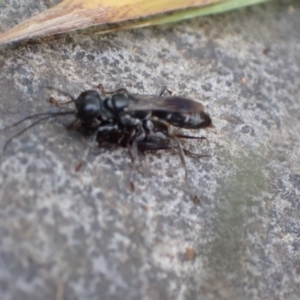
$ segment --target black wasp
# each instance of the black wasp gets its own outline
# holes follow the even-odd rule
[[[70,115],[75,115],[76,119],[70,126],[80,125],[83,128],[91,133],[91,142],[100,141],[108,141],[119,145],[128,147],[132,160],[137,156],[138,151],[169,149],[178,148],[181,159],[185,166],[184,152],[188,153],[188,151],[182,148],[179,138],[193,138],[197,139],[198,137],[169,133],[169,124],[177,127],[191,129],[199,129],[213,126],[210,116],[204,110],[203,105],[193,100],[179,96],[162,96],[164,92],[168,89],[164,87],[155,95],[143,95],[130,93],[125,89],[121,89],[111,92],[106,92],[102,85],[98,85],[102,93],[95,90],[88,90],[81,93],[76,99],[68,93],[54,88],[48,87],[57,91],[71,98],[71,102],[75,104],[75,109],[68,111],[41,113],[29,116],[9,126],[12,127],[18,125],[27,120],[41,117],[30,125],[19,132],[5,143],[4,151],[12,140],[40,122],[55,116]]]

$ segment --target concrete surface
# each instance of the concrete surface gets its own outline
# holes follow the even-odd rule
[[[184,181],[184,171],[176,154],[171,152],[148,153],[141,157],[141,173],[134,172],[126,149],[94,147],[88,157],[88,164],[78,174],[74,170],[86,146],[87,138],[75,131],[68,132],[64,127],[72,118],[57,118],[37,126],[14,141],[2,158],[0,180],[0,292],[2,300],[39,299],[273,299],[297,300],[300,294],[300,209],[299,200],[300,178],[300,3],[296,1],[278,1],[230,13],[159,27],[117,33],[102,37],[88,30],[55,38],[22,42],[0,47],[0,124],[2,128],[30,114],[56,109],[48,103],[49,95],[64,98],[44,89],[46,84],[66,90],[74,95],[101,82],[108,89],[124,86],[133,92],[152,93],[162,85],[166,85],[178,94],[186,95],[203,102],[217,128],[194,133],[208,137],[209,142],[185,141],[185,147],[199,153],[209,153],[212,157],[203,159],[187,158],[189,181]],[[0,6],[0,28],[2,32],[43,9],[55,1],[5,0]],[[0,132],[0,146],[23,126]],[[134,192],[130,186],[130,179],[134,180]]]

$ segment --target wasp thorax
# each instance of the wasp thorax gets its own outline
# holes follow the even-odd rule
[[[90,90],[82,93],[79,96],[75,101],[75,103],[77,111],[77,116],[80,120],[84,121],[88,121],[93,119],[99,116],[102,106],[102,100],[98,92],[96,91]]]

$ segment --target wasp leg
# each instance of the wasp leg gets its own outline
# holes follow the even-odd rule
[[[64,95],[68,97],[73,101],[70,101],[74,103],[75,102],[75,98],[70,94],[67,92],[56,88],[51,86],[47,86],[47,85],[43,87],[49,90],[53,90]],[[54,98],[54,103],[55,101],[57,102],[56,98],[55,100]]]
[[[140,122],[137,127],[133,130],[132,131],[128,139],[127,147],[128,147],[129,154],[131,158],[133,167],[131,173],[130,178],[130,183],[133,184],[132,178],[133,176],[133,171],[137,171],[140,172],[137,167],[137,159],[139,156],[140,145],[144,145],[145,142],[150,133],[149,130],[148,125],[149,125],[147,121],[143,121],[145,122]]]
[[[97,138],[98,133],[96,130],[90,138],[85,151],[79,163],[76,167],[75,170],[76,172],[80,171],[83,165],[86,161],[86,159],[90,150],[95,143]]]
[[[55,98],[51,96],[49,100],[50,103],[58,107],[64,107],[62,106],[67,105],[71,103],[74,103],[73,100],[68,101],[64,102],[61,102],[59,101]]]
[[[146,134],[141,125],[136,132],[136,128],[130,133],[129,140],[127,144],[128,151],[132,162],[132,168],[130,172],[129,181],[131,189],[132,190],[134,190],[134,171],[140,172],[137,167],[137,163],[138,153],[138,149],[139,141],[140,141],[145,138]]]
[[[167,86],[163,86],[161,87],[156,91],[155,95],[161,97],[166,90],[170,95],[173,95],[173,93],[170,89],[169,90]]]
[[[112,134],[118,131],[118,126],[115,124],[112,124],[108,125],[100,125],[93,133],[90,138],[85,151],[80,162],[75,169],[76,172],[80,170],[85,162],[89,152],[92,147],[95,143],[97,139],[98,135],[110,133]]]
[[[189,135],[179,134],[175,133],[177,134],[173,134],[171,135],[178,138],[191,139],[199,139],[204,140],[205,138],[205,140],[208,138],[204,137],[191,136]]]
[[[187,155],[195,158],[199,158],[210,157],[210,155],[202,154],[195,153],[183,148],[182,147],[182,151]],[[199,137],[186,135],[180,134],[174,134],[169,136],[171,137],[169,138],[173,138],[174,137],[178,139],[179,138],[194,139],[198,139],[205,140],[208,138],[204,137]],[[179,151],[179,153],[181,160],[185,157],[183,155],[182,157]],[[179,150],[180,152],[180,148],[178,148]],[[187,176],[186,177],[187,179]]]
[[[138,150],[143,152],[146,151],[151,151],[168,150],[172,150],[177,147],[175,147],[169,143],[159,143],[152,141],[143,141],[138,143]],[[195,153],[191,151],[184,148],[183,149],[184,154],[190,156],[194,158],[198,158],[211,157],[210,155],[202,154]]]
[[[113,94],[122,92],[127,93],[128,93],[127,89],[125,88],[120,88],[116,90],[112,91],[106,91],[103,85],[101,83],[96,87],[105,95]]]
[[[185,171],[185,180],[187,180],[188,175],[186,165],[185,156],[183,148],[179,139],[180,138],[174,137],[171,138],[176,142],[179,155]]]
[[[132,144],[127,144],[127,146],[129,153],[131,159],[133,164],[133,166],[136,160],[137,157],[138,159],[138,149],[137,142],[134,141]]]
[[[181,134],[173,134],[171,135],[177,138],[193,139],[197,139],[206,140],[209,142],[206,137],[200,137],[192,136]],[[186,149],[183,149],[183,150],[185,154],[190,156],[193,157],[197,158],[210,157],[210,155],[205,155],[192,152]]]
[[[160,143],[159,143],[155,141],[142,141],[137,144],[138,150],[143,151],[152,151],[167,150],[171,150],[175,148],[177,148],[180,159],[185,171],[185,179],[187,179],[187,172],[185,158],[185,153],[189,154],[193,154],[190,152],[182,147],[182,146],[179,139],[175,137],[170,137],[170,139],[174,140],[176,144],[176,146],[175,146],[168,142]]]
[[[143,141],[138,143],[138,150],[143,152],[144,151],[153,151],[166,150],[170,150],[174,149],[174,145],[173,147],[170,143],[160,143],[160,144],[156,142],[152,141]]]
[[[147,135],[142,123],[139,123],[137,129],[134,129],[130,135],[128,144],[129,146],[129,153],[133,163],[135,162],[135,160],[138,156],[138,143],[144,141]]]
[[[200,154],[192,152],[186,149],[183,149],[183,150],[185,154],[194,158],[200,158],[211,157],[210,155],[206,154]]]
[[[69,124],[65,126],[67,130],[72,130],[70,129],[77,128],[80,124],[80,120],[78,119],[76,119]]]

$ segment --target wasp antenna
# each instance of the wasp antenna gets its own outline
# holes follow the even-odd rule
[[[41,118],[33,123],[26,127],[8,140],[6,142],[4,145],[2,154],[4,154],[9,144],[17,137],[21,135],[25,132],[39,123],[50,118],[54,116],[60,116],[64,115],[73,114],[76,112],[74,111],[65,111],[67,112],[48,113],[43,113],[30,116],[23,119],[5,128],[5,129],[13,127],[25,121],[38,116],[45,115],[47,115],[45,117]]]
[[[8,126],[7,126],[0,130],[1,131],[3,131],[16,126],[28,120],[41,116],[49,116],[49,117],[53,116],[64,115],[70,114],[74,114],[77,112],[74,110],[72,111],[60,112],[52,113],[54,112],[40,113],[28,116]]]
[[[16,126],[26,121],[27,120],[29,120],[36,117],[44,115],[48,115],[50,113],[40,113],[32,115],[31,115],[24,118],[12,124],[7,126],[0,130],[3,131],[4,131],[8,129]]]
[[[58,92],[64,95],[69,97],[72,101],[73,102],[75,102],[75,98],[70,94],[69,93],[54,87],[50,86],[43,86],[46,88],[50,90],[53,90]]]

